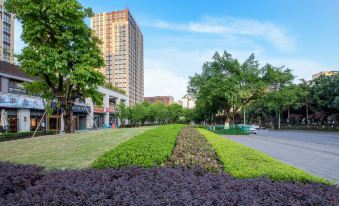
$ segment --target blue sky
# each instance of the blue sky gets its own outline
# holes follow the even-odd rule
[[[321,0],[286,0],[282,1],[270,0],[245,0],[241,1],[211,0],[185,0],[180,1],[140,0],[80,0],[85,7],[91,7],[97,13],[123,9],[128,6],[141,28],[144,36],[145,78],[145,96],[158,95],[171,95],[179,99],[185,94],[188,77],[200,72],[202,64],[210,59],[214,52],[226,50],[241,61],[245,60],[251,53],[255,53],[261,64],[270,63],[276,66],[286,65],[299,78],[310,79],[312,74],[324,70],[339,70],[339,0]],[[19,39],[20,27],[17,23],[16,30],[16,53],[20,52],[23,44]]]

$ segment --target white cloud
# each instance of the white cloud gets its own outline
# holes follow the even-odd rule
[[[157,69],[145,69],[145,96],[172,96],[176,98],[174,99],[181,99],[186,93],[186,88],[188,79],[182,77],[169,70]]]
[[[295,75],[295,80],[297,83],[299,79],[311,80],[312,75],[325,70],[332,70],[318,62],[309,59],[303,58],[269,58],[265,57],[267,58],[260,58],[261,62],[264,63],[268,62],[269,63],[275,66],[281,66],[285,65],[287,69],[288,68],[292,70],[293,75]]]
[[[296,50],[296,46],[294,38],[288,35],[286,31],[282,28],[270,22],[263,22],[255,20],[249,19],[223,18],[219,18],[205,17],[202,21],[182,23],[173,23],[160,20],[153,22],[145,23],[146,26],[156,27],[156,28],[172,30],[177,31],[183,31],[199,33],[212,34],[223,36],[235,36],[240,39],[245,38],[257,38],[262,39],[270,43],[277,49],[284,52],[292,52]]]

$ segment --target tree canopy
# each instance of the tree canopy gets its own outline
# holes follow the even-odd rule
[[[188,93],[196,99],[196,112],[204,119],[209,119],[211,122],[217,116],[223,116],[227,123],[232,119],[239,110],[247,106],[252,102],[264,96],[271,90],[275,88],[280,88],[284,83],[293,79],[289,69],[278,68],[268,64],[261,68],[253,53],[245,62],[241,63],[230,54],[225,51],[221,56],[217,51],[214,55],[211,62],[206,62],[203,66],[201,74],[196,74],[190,78],[188,89]]]

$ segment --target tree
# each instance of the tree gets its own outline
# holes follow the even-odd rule
[[[289,72],[289,70],[281,71],[277,68],[270,65],[265,65],[261,69],[253,54],[242,64],[239,63],[237,59],[232,58],[231,54],[224,52],[222,56],[217,51],[210,62],[206,62],[203,66],[203,70],[201,74],[197,74],[189,79],[188,93],[196,99],[196,109],[198,114],[203,116],[206,119],[210,119],[210,123],[216,119],[216,114],[223,114],[225,118],[225,125],[227,126],[231,119],[234,121],[235,114],[242,108],[244,108],[260,98],[264,97],[274,85],[277,77],[285,72]]]
[[[237,80],[235,77],[235,75],[240,73],[240,66],[237,60],[232,58],[231,54],[224,52],[222,57],[217,51],[212,58],[213,62],[206,62],[203,66],[203,70],[201,74],[196,74],[190,78],[188,89],[188,94],[193,97],[196,101],[196,108],[202,109],[200,113],[207,119],[210,119],[210,121],[214,121],[214,115],[222,110],[226,118],[225,123],[229,123],[231,116],[231,112],[232,106],[234,109],[234,102],[237,96],[236,91]]]
[[[278,127],[280,130],[281,124],[281,112],[286,109],[293,105],[296,100],[296,91],[295,87],[292,83],[294,77],[289,69],[285,70],[283,67],[279,68],[273,67],[271,65],[267,65],[264,67],[265,73],[264,79],[265,77],[269,83],[270,81],[269,88],[269,92],[266,96],[264,101],[268,107],[276,112],[278,117]]]
[[[338,112],[339,110],[339,75],[329,76],[325,76],[323,75],[318,78],[312,81],[310,87],[311,85],[310,90],[311,104],[315,107],[320,111],[325,111],[323,112],[331,113]]]
[[[182,112],[182,106],[178,104],[174,103],[175,104],[171,104],[167,106],[168,112],[168,117],[169,121],[167,122],[172,123],[177,123],[179,120],[181,116],[182,118],[183,113]]]
[[[165,124],[166,122],[167,117],[168,113],[168,111],[165,105],[161,102],[157,102],[153,104],[152,105],[152,110],[155,114],[156,120],[158,124]]]
[[[75,0],[41,0],[37,1],[27,0],[8,0],[5,4],[7,11],[15,14],[18,20],[22,23],[23,29],[21,38],[27,45],[17,57],[22,69],[30,75],[39,77],[39,80],[31,84],[27,89],[36,94],[40,94],[45,99],[52,101],[56,99],[58,102],[58,108],[64,109],[65,132],[69,132],[73,131],[72,121],[73,117],[72,107],[76,98],[91,97],[95,103],[100,105],[102,100],[97,89],[98,85],[103,85],[105,79],[98,69],[105,65],[98,46],[99,40],[93,37],[92,33],[83,20],[93,14],[91,10],[83,8],[81,4]]]
[[[306,120],[305,122],[308,127],[309,111],[311,101],[310,92],[310,83],[303,79],[301,79],[301,83],[299,84],[298,85],[297,99],[298,99],[293,106],[294,109],[301,109],[299,108],[305,107],[306,111]]]
[[[116,113],[119,120],[122,126],[124,126],[125,121],[128,117],[128,110],[126,106],[123,102],[122,102],[118,104],[117,107],[117,113]]]
[[[185,108],[184,107],[182,111],[183,113],[184,121],[188,124],[193,121],[193,120],[195,116],[194,109]]]

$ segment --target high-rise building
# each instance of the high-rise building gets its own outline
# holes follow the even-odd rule
[[[183,108],[187,108],[191,109],[195,107],[195,102],[191,96],[187,94],[182,98],[183,105],[182,103]]]
[[[143,101],[144,93],[144,71],[143,48],[143,36],[140,29],[131,13],[128,9],[106,13],[97,14],[90,19],[91,28],[102,42],[101,49],[106,65],[102,70],[106,77],[107,82],[124,90],[129,97],[130,105]]]
[[[12,63],[14,63],[14,14],[8,13],[4,8],[4,0],[0,0],[0,60]]]
[[[321,76],[331,76],[339,74],[339,71],[323,71],[321,72],[320,72],[316,74],[312,75],[312,80],[314,80],[320,77]]]
[[[160,102],[166,105],[169,105],[174,103],[174,97],[170,96],[154,96],[152,97],[144,97],[144,99],[146,102],[153,103]]]

